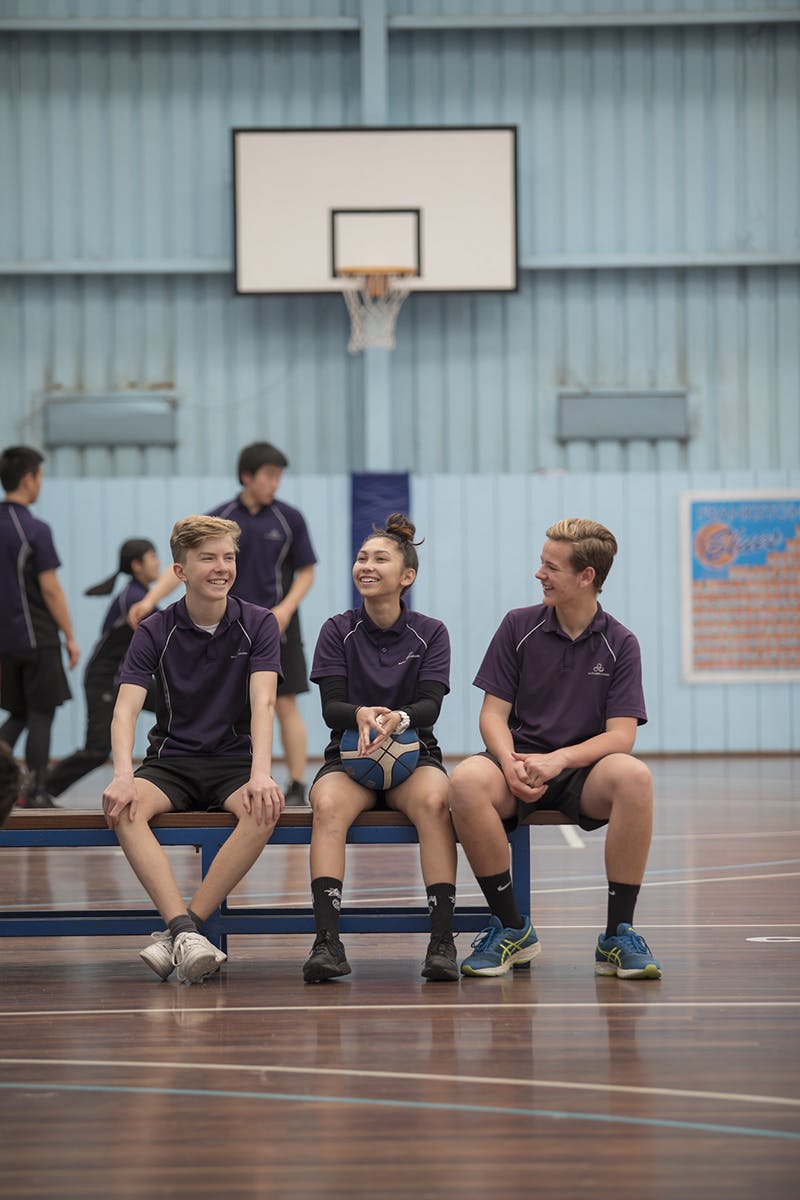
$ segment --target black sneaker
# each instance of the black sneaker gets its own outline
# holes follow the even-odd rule
[[[338,935],[330,930],[324,930],[318,933],[309,956],[303,965],[303,973],[304,981],[310,983],[321,982],[351,973],[351,968],[347,960],[344,947]]]
[[[427,950],[422,974],[424,978],[434,981],[456,981],[459,977],[456,949],[452,935],[448,934],[435,934],[431,937]]]
[[[58,806],[51,795],[44,791],[39,791],[26,797],[24,801],[24,807],[28,809],[56,809]]]
[[[292,779],[284,792],[286,807],[302,807],[306,806],[306,788],[304,783]]]

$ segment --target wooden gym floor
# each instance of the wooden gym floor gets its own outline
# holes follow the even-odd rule
[[[656,831],[636,922],[664,967],[660,982],[627,982],[593,975],[593,944],[604,920],[603,835],[556,828],[535,830],[533,910],[544,951],[531,971],[504,978],[431,985],[419,978],[424,936],[348,937],[353,975],[330,985],[304,986],[299,972],[310,938],[232,938],[229,963],[218,977],[194,989],[157,981],[139,960],[134,939],[5,939],[0,987],[0,1197],[7,1198],[249,1197],[285,1198],[565,1198],[607,1195],[619,1200],[669,1200],[693,1196],[779,1200],[800,1193],[800,759],[653,760],[657,791]],[[4,850],[0,852],[0,902],[3,906],[141,900],[139,888],[118,850]],[[416,847],[350,847],[345,905],[376,896],[404,903],[422,896]],[[308,895],[306,847],[267,849],[241,891],[241,900]],[[196,872],[192,850],[170,851],[187,893]],[[476,896],[476,886],[464,862],[458,875],[461,897]],[[103,782],[98,773],[91,784],[95,801]],[[469,937],[460,936],[459,958],[468,952]],[[85,808],[86,793],[69,799]]]

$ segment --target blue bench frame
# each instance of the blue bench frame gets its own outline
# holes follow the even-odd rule
[[[163,923],[154,908],[97,908],[49,911],[17,910],[12,912],[0,910],[0,937],[147,935]],[[115,833],[107,829],[101,811],[57,810],[16,810],[0,833],[0,848],[90,848],[119,846]],[[279,908],[225,903],[207,921],[204,932],[214,944],[225,950],[230,934],[314,933],[311,905]],[[162,846],[193,846],[200,852],[202,877],[235,826],[235,817],[226,813],[201,813],[193,814],[169,814],[155,818],[151,827]],[[426,932],[430,929],[427,906],[400,907],[375,905],[341,912],[341,928],[344,933],[403,933]],[[382,811],[362,814],[348,832],[348,843],[392,845],[417,843],[417,831],[402,814]],[[513,890],[521,911],[528,913],[530,905],[530,837],[527,825],[510,833]],[[289,810],[283,813],[268,845],[309,845],[311,835],[311,813],[307,810]],[[488,914],[485,905],[457,906],[455,917],[455,931],[476,931],[486,926]],[[558,813],[538,813],[534,824],[559,824],[565,821]]]

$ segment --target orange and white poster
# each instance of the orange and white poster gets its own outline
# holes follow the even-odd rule
[[[800,679],[800,495],[796,492],[764,491],[760,492],[685,493],[681,496],[683,675],[688,682],[781,682]]]

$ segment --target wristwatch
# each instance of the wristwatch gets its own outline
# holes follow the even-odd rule
[[[400,717],[400,721],[394,731],[395,734],[403,733],[408,729],[411,723],[410,717],[408,713],[402,710],[397,710]]]

